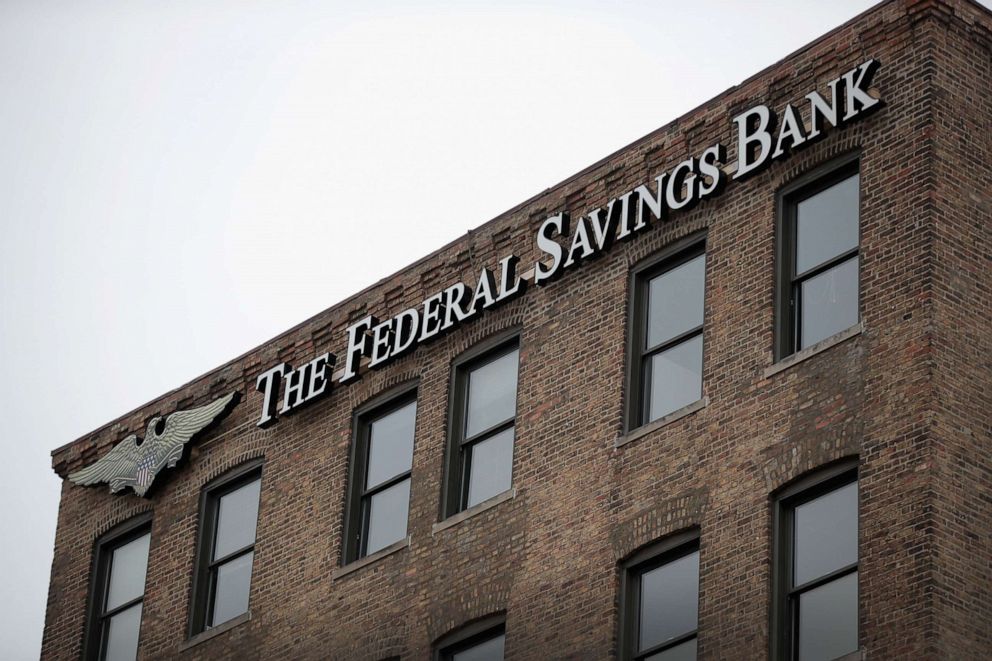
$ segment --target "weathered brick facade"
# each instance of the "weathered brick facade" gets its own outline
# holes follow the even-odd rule
[[[96,460],[129,433],[143,434],[149,419],[238,390],[245,399],[221,425],[188,449],[188,461],[160,476],[148,499],[63,482],[42,657],[73,660],[81,655],[95,539],[140,511],[154,513],[139,657],[196,659],[428,659],[435,639],[476,618],[505,611],[507,659],[616,659],[619,562],[640,547],[692,526],[700,530],[699,654],[708,659],[761,659],[769,656],[773,491],[841,457],[859,457],[860,523],[860,644],[868,659],[992,658],[992,401],[992,14],[965,0],[895,0],[883,3],[716,98],[390,277],[250,352],[53,453],[54,470],[62,477]],[[480,269],[514,251],[526,269],[537,257],[534,232],[546,217],[564,209],[579,217],[718,141],[733,147],[731,118],[759,102],[778,109],[870,58],[883,63],[873,81],[886,106],[713,197],[541,288],[535,288],[350,385],[335,384],[331,396],[264,430],[255,427],[262,401],[254,383],[259,373],[281,360],[299,366],[325,350],[341,354],[345,327],[368,313],[387,319],[455,281],[474,282]],[[861,332],[784,370],[773,371],[776,191],[809,169],[856,148],[861,151]],[[623,430],[630,268],[675,240],[706,231],[704,407],[617,448]],[[439,516],[452,360],[481,341],[512,327],[521,332],[513,498],[443,530],[431,531]],[[343,576],[331,577],[340,564],[353,410],[390,387],[414,380],[419,380],[408,547]],[[229,469],[261,456],[264,464],[249,621],[186,650],[201,487]]]

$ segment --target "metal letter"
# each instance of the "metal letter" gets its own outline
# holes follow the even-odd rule
[[[873,97],[868,93],[867,89],[875,72],[879,66],[879,62],[871,59],[842,75],[845,85],[845,114],[843,118],[844,123],[850,120],[857,115],[879,104],[880,100]],[[860,108],[856,107],[860,104]]]
[[[420,342],[426,341],[434,337],[442,330],[441,323],[444,310],[444,292],[442,291],[424,300],[422,304],[423,308],[422,318],[421,333],[419,339]]]
[[[366,333],[371,327],[380,323],[374,316],[369,315],[351,326],[347,329],[348,337],[348,345],[344,375],[339,379],[339,383],[348,383],[357,379],[361,357],[369,354],[369,339]]]
[[[765,164],[771,153],[771,136],[770,132],[774,126],[774,115],[766,105],[758,105],[735,117],[733,121],[737,124],[738,142],[737,152],[738,166],[733,178],[738,179]],[[760,157],[755,155],[755,150],[760,145]],[[752,118],[758,119],[755,126]]]
[[[775,150],[772,155],[772,159],[776,159],[785,154],[789,150],[804,143],[807,139],[804,133],[802,122],[795,110],[795,109],[790,103],[786,107],[783,115]]]
[[[534,283],[542,286],[553,280],[560,275],[563,267],[563,249],[560,244],[550,238],[552,232],[562,235],[568,235],[569,219],[568,213],[560,213],[546,219],[538,230],[537,245],[540,250],[552,256],[553,261],[551,268],[545,268],[540,260],[536,261],[535,266]]]
[[[285,382],[283,404],[280,414],[284,415],[290,412],[298,405],[303,403],[307,398],[306,387],[308,383],[308,371],[311,367],[310,362],[297,370],[291,371],[283,377]]]
[[[418,310],[410,308],[397,315],[393,338],[392,357],[397,358],[402,355],[415,346],[420,323],[420,315]],[[404,320],[409,320],[409,323],[404,324]]]
[[[699,180],[697,159],[693,157],[681,162],[673,168],[666,189],[666,204],[670,209],[675,210],[692,207],[698,200],[698,190]],[[684,188],[688,188],[681,200],[677,196],[682,194]]]
[[[332,370],[337,357],[331,353],[326,353],[311,361],[310,368],[309,392],[307,401],[315,399],[326,392],[330,384],[330,374],[327,372]]]
[[[286,370],[292,370],[291,366],[286,363],[281,363],[257,376],[256,390],[263,392],[263,404],[261,417],[257,423],[257,427],[265,427],[276,421],[276,410],[280,380]]]
[[[726,151],[723,145],[718,143],[708,148],[703,152],[699,162],[699,170],[702,180],[699,185],[699,196],[701,200],[710,196],[719,195],[722,191],[726,184],[726,174],[718,164],[726,163]]]
[[[370,369],[375,367],[384,361],[391,357],[391,351],[394,319],[390,319],[376,325],[372,329],[372,334],[370,354],[370,360],[368,366]]]

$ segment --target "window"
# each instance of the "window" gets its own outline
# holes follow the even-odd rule
[[[487,343],[463,357],[455,366],[452,392],[451,443],[448,455],[445,503],[447,516],[478,504],[511,488],[518,363],[518,341],[514,339],[494,346]]]
[[[261,478],[260,466],[256,461],[233,472],[205,488],[201,503],[201,525],[191,634],[198,633],[223,623],[247,612],[258,515]]]
[[[96,546],[95,570],[91,596],[89,622],[85,659],[104,661],[122,661],[135,659],[137,655],[150,539],[150,516],[142,516],[108,533]]]
[[[827,174],[817,171],[790,186],[781,194],[780,260],[778,308],[777,358],[783,358],[853,326],[859,322],[859,182],[858,163],[849,158],[842,165],[832,164]]]
[[[635,269],[632,286],[632,322],[629,391],[630,408],[628,428],[632,429],[660,418],[700,399],[702,394],[703,332],[706,258],[703,245],[699,244],[688,249]]]
[[[504,657],[505,627],[502,615],[481,620],[441,639],[436,647],[437,651],[434,658],[438,661],[501,661]]]
[[[621,646],[623,659],[641,661],[683,661],[696,659],[699,569],[698,535],[694,532],[679,535],[642,551],[625,563],[622,578]]]
[[[415,424],[417,405],[414,393],[407,393],[384,404],[359,413],[356,417],[356,430],[353,448],[350,497],[345,526],[346,541],[344,563],[350,562],[380,550],[406,537],[409,507]]]
[[[827,661],[858,650],[858,491],[856,474],[848,463],[794,486],[780,496],[777,502],[777,515],[776,604],[773,623],[777,648],[772,658],[800,661]]]

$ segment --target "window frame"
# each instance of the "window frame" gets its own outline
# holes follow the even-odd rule
[[[802,273],[795,272],[798,247],[797,214],[799,203],[852,176],[861,174],[860,152],[853,152],[834,159],[804,174],[780,189],[776,195],[776,265],[774,355],[777,362],[800,351],[802,318],[801,311],[801,287],[803,283],[853,258],[858,258],[858,283],[857,318],[861,321],[861,254],[862,250],[861,213],[862,190],[859,180],[858,197],[858,243],[856,247],[839,254]]]
[[[144,613],[143,604],[146,592],[143,587],[142,596],[125,603],[110,611],[103,612],[108,592],[112,558],[115,550],[147,534],[149,535],[149,558],[151,554],[151,530],[153,516],[152,512],[144,512],[114,527],[99,537],[94,545],[90,585],[87,602],[86,625],[84,636],[82,658],[88,661],[98,661],[102,658],[108,630],[104,626],[105,620],[141,602],[142,606],[142,620]],[[139,619],[138,645],[140,650],[141,634],[141,623]],[[146,585],[147,581],[148,557],[146,559]]]
[[[647,420],[650,394],[645,376],[645,362],[653,356],[697,337],[703,338],[702,358],[700,368],[700,399],[704,396],[706,347],[705,337],[708,278],[704,278],[703,305],[704,309],[703,322],[698,326],[683,332],[650,348],[642,348],[646,340],[650,282],[655,278],[700,256],[707,256],[707,237],[705,232],[694,234],[676,242],[637,264],[631,271],[629,285],[627,356],[625,434],[654,422]]]
[[[861,530],[860,521],[861,491],[859,483],[859,462],[857,457],[844,459],[818,470],[788,485],[775,494],[772,502],[773,526],[772,599],[770,630],[771,636],[769,657],[774,661],[787,661],[797,658],[798,636],[796,630],[796,618],[799,610],[794,607],[795,600],[803,593],[841,578],[860,569],[861,551]],[[794,514],[797,507],[852,483],[857,484],[857,534],[858,558],[856,562],[845,566],[798,586],[792,586],[792,577],[794,569]],[[858,632],[859,646],[862,633],[859,620]],[[858,617],[860,621],[860,600],[859,596]],[[860,574],[858,592],[860,596]]]
[[[620,610],[618,620],[619,658],[625,661],[630,661],[653,655],[694,639],[698,639],[698,617],[696,629],[664,642],[646,650],[638,650],[640,614],[640,578],[643,574],[695,552],[700,552],[700,529],[694,528],[665,537],[658,542],[649,545],[634,553],[620,564]],[[701,570],[696,580],[701,584]],[[697,586],[697,613],[698,611],[698,584]]]
[[[214,604],[214,581],[213,576],[215,568],[255,550],[258,541],[257,526],[255,539],[250,545],[230,553],[219,560],[211,560],[216,540],[220,498],[256,480],[260,482],[257,522],[261,517],[261,485],[264,461],[260,458],[245,463],[214,479],[201,489],[199,509],[199,524],[192,589],[192,600],[187,639],[214,628],[224,623],[208,624]],[[254,577],[254,557],[251,568]]]
[[[506,636],[505,613],[497,613],[471,622],[443,636],[436,641],[433,647],[432,661],[451,661],[454,655],[501,635]]]
[[[470,482],[470,453],[465,450],[509,428],[514,428],[513,450],[511,454],[511,489],[513,472],[512,468],[517,444],[516,427],[519,407],[520,375],[520,353],[522,346],[519,329],[514,329],[481,342],[465,352],[452,362],[448,414],[448,443],[446,451],[442,495],[441,521],[467,509],[468,493]],[[470,372],[491,362],[514,350],[518,351],[517,370],[517,384],[514,400],[514,416],[467,438],[464,435],[468,402],[468,377]]]
[[[418,402],[418,382],[414,381],[391,389],[372,399],[353,413],[352,440],[349,464],[347,501],[343,525],[344,539],[341,564],[346,565],[366,557],[368,518],[364,511],[363,505],[366,499],[409,478],[412,486],[412,473],[413,453],[411,457],[411,469],[388,480],[369,491],[365,485],[370,447],[371,423],[410,404]],[[413,454],[416,450],[416,434],[417,424],[415,418]],[[409,512],[406,529],[409,534]]]

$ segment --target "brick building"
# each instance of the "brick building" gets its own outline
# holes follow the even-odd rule
[[[992,658],[992,408],[989,403],[992,300],[992,13],[966,0],[894,0],[882,3],[719,96],[384,280],[226,364],[53,452],[53,467],[64,478],[42,654],[45,659],[149,658],[491,659],[652,659]]]

